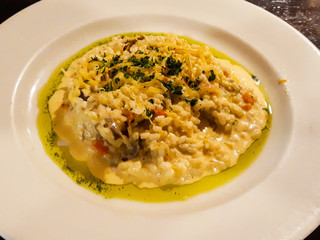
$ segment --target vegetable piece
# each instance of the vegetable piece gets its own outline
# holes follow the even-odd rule
[[[211,82],[215,80],[216,78],[216,76],[213,70],[210,70],[210,74],[211,74],[208,79],[209,82]]]
[[[122,161],[126,161],[134,158],[137,157],[140,149],[140,146],[137,141],[131,141],[129,146],[127,146],[123,144],[120,149],[121,149],[121,155]]]
[[[133,64],[131,65],[136,66],[137,66],[145,68],[149,68],[155,66],[155,63],[153,61],[149,61],[150,56],[149,58],[149,56],[142,57],[144,58],[137,59],[135,55],[132,55],[128,60],[128,62],[132,62]]]
[[[112,131],[115,138],[124,138],[123,133],[122,135],[121,131],[114,120],[110,117],[107,117],[106,120],[106,122],[108,126],[111,130]]]
[[[127,119],[127,122],[130,124],[133,119],[134,119],[135,115],[133,112],[129,111],[128,111],[125,115]]]
[[[195,81],[189,80],[189,78],[186,79],[188,86],[192,89],[190,90],[197,91],[201,89],[198,87],[200,84],[201,82],[198,77],[196,80],[193,80]]]
[[[262,110],[266,111],[269,116],[270,112],[269,108],[262,108]]]
[[[143,74],[139,68],[138,71],[132,75],[132,78],[136,81],[138,81],[142,79],[145,75],[144,72]]]
[[[246,111],[247,111],[251,110],[252,106],[251,104],[248,104],[244,105],[243,109]]]
[[[159,110],[155,109],[154,111],[155,115],[160,116],[161,115],[167,117],[168,115],[165,110]]]
[[[166,76],[170,76],[177,75],[182,71],[181,65],[182,67],[182,62],[179,60],[174,59],[172,56],[169,56],[166,61],[166,72],[164,72],[162,73]]]
[[[108,73],[110,78],[112,78],[117,74],[119,70],[115,68],[114,68],[108,71]]]
[[[199,99],[192,99],[186,98],[185,100],[188,104],[189,102],[191,106],[193,106],[197,104],[198,100]]]
[[[104,142],[103,140],[98,138],[99,139],[94,140],[92,143],[92,145],[98,153],[103,154],[107,154],[109,151],[109,147],[105,145],[104,146]]]
[[[162,84],[167,90],[168,91],[174,94],[178,95],[182,95],[183,93],[182,91],[183,87],[181,86],[173,86],[173,81],[164,82],[164,81],[159,80]]]
[[[255,103],[255,99],[254,98],[250,93],[247,92],[243,94],[242,97],[245,103],[254,104]]]
[[[174,88],[173,94],[180,95],[181,95],[183,94],[182,90],[182,86],[178,86]]]
[[[259,83],[260,82],[258,78],[256,77],[258,76],[252,75],[251,74],[251,78],[256,82]]]
[[[101,90],[100,88],[100,92],[107,92],[115,90],[113,88],[112,82],[107,83],[106,86],[105,84]]]
[[[126,46],[123,47],[123,51],[127,51],[126,50],[130,52],[130,48],[138,41],[135,39],[131,40],[129,40],[126,42]]]
[[[159,48],[152,46],[148,47],[152,50],[156,50],[154,51],[159,52]]]
[[[151,117],[153,115],[153,111],[147,108],[146,109],[146,115],[147,117]]]

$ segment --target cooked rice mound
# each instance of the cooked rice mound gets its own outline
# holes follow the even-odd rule
[[[252,77],[240,66],[232,65],[229,61],[215,58],[210,51],[208,46],[192,44],[174,34],[114,36],[110,42],[92,49],[76,60],[65,71],[61,83],[49,101],[49,107],[55,131],[60,139],[68,143],[71,155],[77,160],[86,162],[91,173],[106,183],[117,184],[133,183],[139,187],[156,187],[170,184],[179,185],[192,183],[208,175],[215,174],[236,164],[239,157],[260,136],[268,117],[266,101]]]

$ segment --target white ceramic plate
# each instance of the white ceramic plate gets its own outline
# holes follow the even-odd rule
[[[199,0],[195,1],[105,0],[44,0],[26,9],[0,25],[0,57],[1,128],[0,143],[1,149],[0,172],[0,234],[9,239],[38,240],[47,239],[132,239],[263,239],[277,240],[302,239],[320,224],[320,126],[319,122],[320,86],[320,55],[318,50],[303,36],[278,18],[244,1],[229,0],[219,1]],[[210,192],[196,196],[186,201],[154,204],[115,199],[107,200],[73,183],[46,155],[39,139],[36,126],[37,109],[36,104],[37,93],[59,63],[89,43],[116,33],[137,31],[168,32],[189,36],[206,43],[224,52],[241,63],[259,76],[267,90],[273,109],[273,124],[269,138],[262,153],[249,169],[226,185]],[[278,84],[279,78],[289,79],[285,87]]]

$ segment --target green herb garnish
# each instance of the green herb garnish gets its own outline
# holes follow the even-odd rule
[[[91,60],[88,62],[99,61],[97,57],[95,56],[96,57],[91,57]]]
[[[183,87],[182,86],[178,86],[174,88],[173,94],[180,95],[184,94],[183,93],[182,91]]]
[[[151,50],[156,50],[154,51],[159,52],[159,49],[157,47],[151,46],[150,47]]]
[[[128,70],[128,66],[124,66],[122,67],[121,67],[118,69],[122,72],[126,72]]]
[[[146,115],[147,117],[151,117],[153,115],[153,111],[147,108],[146,109]]]
[[[142,57],[144,58],[137,59],[135,55],[132,55],[128,60],[128,62],[132,62],[133,64],[131,65],[136,66],[137,66],[145,68],[149,68],[155,66],[155,63],[153,61],[149,61],[150,56],[149,58],[149,56]]]
[[[132,75],[132,78],[136,81],[138,81],[142,79],[145,75],[146,74],[142,73],[140,69],[138,71]]]
[[[270,112],[269,108],[262,108],[262,110],[266,111],[269,116]]]
[[[170,92],[177,95],[182,95],[183,93],[182,91],[183,87],[181,86],[173,86],[173,81],[163,82],[165,81],[160,81],[165,88]]]
[[[211,74],[208,79],[210,83],[211,82],[214,81],[216,78],[216,76],[213,70],[210,70],[210,74]]]
[[[158,63],[161,63],[164,58],[165,60],[165,57],[160,55],[158,55]]]
[[[102,92],[106,92],[113,91],[113,87],[112,82],[107,83],[104,87],[103,85],[103,88],[99,90]]]
[[[259,81],[260,80],[256,77],[258,76],[252,75],[251,76],[254,81],[258,83]]]
[[[108,75],[109,73],[110,78],[112,78],[117,74],[119,70],[115,68],[114,68],[110,70],[109,69]]]
[[[169,56],[166,61],[166,73],[162,73],[165,75],[168,76],[178,75],[182,70],[181,65],[182,67],[182,62],[179,60],[174,59],[172,56]]]
[[[196,104],[198,101],[198,99],[194,99],[196,98],[192,99],[186,98],[185,100],[188,104],[189,102],[191,106],[197,105]]]
[[[154,72],[153,74],[152,74],[148,76],[144,76],[141,81],[142,82],[148,82],[152,80],[153,78],[154,80],[155,74]]]

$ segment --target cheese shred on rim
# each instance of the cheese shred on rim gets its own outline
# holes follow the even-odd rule
[[[86,162],[91,173],[106,183],[115,184],[123,184],[132,183],[139,187],[157,187],[170,184],[179,185],[192,183],[208,175],[215,174],[236,164],[239,157],[254,141],[259,138],[268,118],[268,107],[264,97],[253,78],[241,66],[233,65],[228,61],[216,58],[212,55],[208,46],[192,44],[174,34],[154,35],[137,34],[132,36],[116,36],[108,43],[89,50],[86,54],[72,62],[68,69],[63,70],[64,76],[61,83],[49,101],[49,108],[55,131],[60,139],[68,143],[71,155],[77,160]]]

